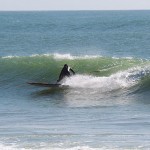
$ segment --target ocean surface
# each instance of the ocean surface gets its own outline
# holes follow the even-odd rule
[[[150,149],[150,11],[48,11],[42,12],[0,12],[0,150],[128,150],[145,150]],[[69,85],[69,87],[54,88],[38,87],[29,84],[26,82],[41,82],[56,83],[62,67],[67,63],[76,73],[76,75],[66,79],[61,83],[64,85]]]

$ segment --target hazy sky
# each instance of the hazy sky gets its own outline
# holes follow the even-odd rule
[[[0,0],[0,10],[119,10],[144,9],[149,9],[150,11],[150,0]]]

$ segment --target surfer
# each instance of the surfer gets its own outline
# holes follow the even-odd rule
[[[59,82],[66,77],[70,77],[72,74],[75,75],[75,72],[66,64],[65,64],[61,71],[60,76],[59,74],[59,79],[56,81]]]

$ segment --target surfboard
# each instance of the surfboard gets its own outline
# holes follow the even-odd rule
[[[45,87],[55,88],[62,87],[69,87],[67,85],[55,84],[46,83],[38,82],[28,82],[28,84],[36,86]]]

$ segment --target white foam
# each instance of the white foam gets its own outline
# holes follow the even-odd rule
[[[0,144],[0,150],[26,150],[25,148],[17,148],[17,146],[13,145],[15,144],[9,145]],[[33,149],[28,149],[28,150],[32,150]]]
[[[124,72],[119,72],[110,76],[106,77],[99,77],[88,75],[76,75],[70,78],[65,79],[63,83],[63,84],[68,85],[71,87],[76,88],[97,88],[101,89],[102,92],[105,92],[114,90],[124,88],[130,87],[138,83],[138,78],[134,78],[133,76],[135,76],[139,73],[139,69],[129,69],[131,70],[122,71]]]
[[[39,148],[38,149],[34,147],[32,148],[21,148],[14,145],[6,146],[8,145],[0,144],[0,150],[116,150],[116,148],[108,148],[104,147],[98,148],[91,148],[88,146],[79,146],[68,148],[51,147],[47,146],[49,147]]]

